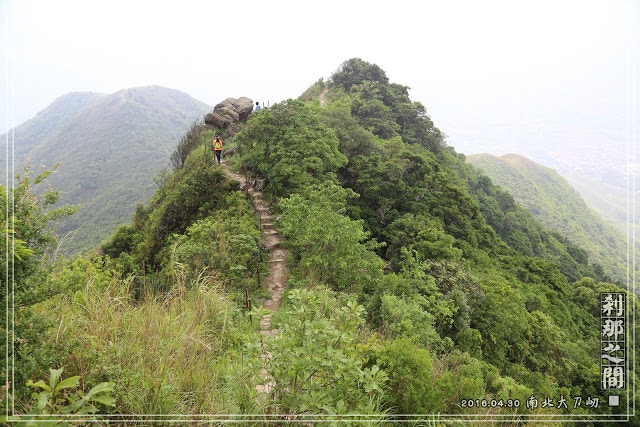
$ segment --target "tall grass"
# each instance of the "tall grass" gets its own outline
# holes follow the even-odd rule
[[[86,287],[72,295],[48,301],[43,310],[48,313],[56,313],[59,317],[58,327],[54,332],[55,340],[64,350],[62,359],[66,374],[81,376],[84,382],[91,384],[107,380],[115,382],[116,412],[122,414],[199,414],[262,413],[255,398],[254,367],[260,358],[258,352],[247,350],[258,346],[248,344],[257,339],[254,327],[211,275],[201,273],[193,283],[183,283],[177,273],[172,291],[161,295],[145,292],[141,300],[134,300],[132,290],[133,279],[114,279],[106,284],[96,284],[88,279]]]

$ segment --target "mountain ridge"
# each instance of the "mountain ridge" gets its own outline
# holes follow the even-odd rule
[[[130,223],[119,226],[100,252],[57,263],[49,273],[45,257],[23,258],[35,268],[16,268],[18,301],[32,298],[31,291],[55,285],[59,295],[42,295],[36,311],[44,321],[18,325],[15,344],[29,346],[31,336],[56,336],[55,344],[17,365],[21,404],[33,396],[26,379],[45,377],[47,366],[64,366],[66,376],[77,375],[89,386],[109,380],[114,393],[109,414],[153,414],[154,419],[183,413],[190,418],[234,414],[234,422],[288,421],[334,422],[345,414],[367,414],[366,422],[422,421],[407,419],[405,414],[427,414],[436,423],[459,423],[462,418],[516,424],[527,417],[540,424],[617,416],[639,399],[614,389],[603,390],[602,356],[637,358],[637,347],[623,343],[610,351],[602,348],[604,292],[622,299],[623,287],[608,280],[579,246],[546,227],[508,193],[449,146],[420,103],[410,101],[407,86],[391,83],[379,66],[354,58],[341,65],[329,82],[319,81],[299,99],[291,99],[251,114],[233,133],[206,125],[192,126],[179,145],[181,160],[159,185],[151,200],[137,208]],[[281,307],[269,293],[273,260],[288,273]],[[619,405],[579,406],[568,400],[580,396],[604,400],[609,393],[617,395]],[[226,143],[222,167],[211,154],[210,141],[218,131]],[[265,235],[276,238],[288,255],[268,253]],[[537,402],[547,395],[546,402],[567,398],[565,410]],[[33,198],[22,197],[18,204],[38,219],[37,212],[26,209]],[[17,237],[24,236],[26,221],[15,223]],[[630,386],[638,375],[635,365],[626,377]],[[636,298],[628,293],[628,307],[638,306]],[[251,194],[250,186],[261,188],[259,199]],[[17,248],[27,253],[26,243],[17,239]],[[326,103],[317,102],[327,86]]]
[[[62,250],[71,253],[96,247],[118,224],[128,221],[137,203],[142,203],[152,195],[155,187],[154,179],[161,170],[169,166],[170,156],[180,138],[193,123],[201,118],[211,107],[178,90],[153,85],[125,89],[109,94],[86,92],[71,93],[58,98],[35,117],[11,131],[15,142],[15,173],[20,173],[25,165],[30,164],[32,168],[44,166],[48,169],[57,168],[49,180],[50,184],[62,193],[61,203],[82,205],[79,213],[56,224],[56,232],[63,235],[73,232],[74,237],[66,240]]]
[[[21,160],[30,151],[42,143],[42,140],[50,137],[61,129],[71,119],[83,109],[103,95],[103,94],[92,92],[71,92],[56,99],[32,118],[24,122],[1,136],[2,139],[9,137],[20,143],[13,145],[13,155],[17,160]],[[1,169],[5,165],[0,165]]]
[[[511,153],[500,156],[486,153],[466,155],[466,161],[473,165],[514,196],[517,202],[526,208],[547,227],[566,236],[572,241],[585,249],[592,259],[603,266],[607,274],[621,284],[626,281],[626,254],[627,246],[624,238],[615,227],[587,205],[580,193],[561,175],[554,170],[538,163],[522,155]]]

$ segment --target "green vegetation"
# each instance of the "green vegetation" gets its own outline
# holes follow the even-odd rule
[[[330,176],[337,182],[336,173],[337,169],[347,163],[347,159],[339,150],[339,141],[333,130],[325,123],[313,108],[299,101],[289,100],[259,114],[246,129],[235,138],[244,165],[253,171],[265,177],[269,183],[266,191],[275,196],[284,196],[307,185],[326,180]]]
[[[83,415],[75,419],[84,423],[93,419],[91,416],[83,416],[87,414],[93,414],[99,412],[98,406],[114,406],[115,401],[111,393],[115,384],[108,382],[104,382],[95,386],[86,394],[81,390],[72,393],[69,389],[77,389],[80,385],[80,375],[59,380],[64,369],[55,369],[51,368],[49,381],[48,385],[42,379],[34,383],[30,379],[26,385],[42,391],[33,393],[33,397],[37,402],[33,413],[34,417],[29,421],[27,417],[17,425],[34,426],[43,425],[59,425],[72,426],[72,422],[57,422],[58,415]],[[51,418],[46,416],[54,414]]]
[[[272,403],[281,408],[281,413],[307,413],[334,416],[353,414],[369,415],[379,413],[387,375],[375,365],[367,368],[365,354],[357,347],[358,331],[364,322],[364,308],[353,299],[342,301],[345,297],[335,296],[327,288],[293,289],[288,295],[289,304],[285,307],[280,317],[279,332],[272,341],[266,343],[272,357],[266,362],[266,368],[275,384],[271,397]]]
[[[252,115],[233,138],[223,135],[236,154],[229,162],[251,178],[265,179],[264,197],[268,197],[287,251],[288,283],[282,307],[273,314],[274,336],[258,333],[266,293],[258,282],[268,269],[256,214],[238,187],[215,162],[207,145],[214,131],[193,127],[176,150],[174,167],[147,205],[139,205],[130,224],[119,227],[98,255],[78,257],[35,272],[42,278],[37,287],[51,285],[58,293],[34,302],[31,310],[42,318],[42,336],[51,337],[41,356],[14,386],[16,402],[26,412],[34,409],[28,398],[27,380],[43,378],[49,365],[64,369],[66,374],[79,377],[84,393],[104,382],[112,382],[115,405],[104,408],[104,416],[156,414],[182,422],[222,414],[252,425],[263,425],[286,413],[289,421],[320,420],[384,425],[387,420],[443,425],[469,413],[519,425],[523,416],[534,425],[549,425],[549,416],[612,413],[615,407],[573,407],[573,396],[606,398],[600,390],[600,292],[623,292],[619,286],[608,282],[579,247],[541,225],[505,191],[491,183],[448,146],[421,104],[409,101],[406,87],[389,83],[380,67],[353,58],[342,65],[329,82],[318,81],[300,100],[288,100]],[[531,397],[569,400],[567,409],[525,406]],[[30,241],[16,231],[16,255],[36,259]],[[324,106],[313,96],[326,90]],[[629,309],[635,309],[637,300],[629,293]],[[638,373],[629,371],[629,384],[633,384]]]
[[[45,190],[41,197],[36,197],[34,192],[52,172],[47,169],[35,175],[26,168],[23,174],[18,175],[15,187],[11,188],[0,187],[0,205],[5,215],[2,219],[3,241],[0,249],[2,256],[0,270],[5,286],[0,296],[0,313],[3,320],[5,339],[0,342],[0,353],[14,362],[10,365],[3,363],[0,369],[3,378],[11,378],[21,386],[16,389],[15,398],[22,399],[28,395],[25,386],[28,379],[39,376],[43,369],[53,361],[52,346],[48,340],[42,340],[54,319],[39,312],[35,307],[65,289],[63,285],[47,277],[47,270],[53,267],[48,256],[55,247],[55,238],[47,227],[48,222],[57,220],[74,212],[75,208],[71,206],[53,207],[58,201],[61,194],[50,189]]]
[[[486,174],[496,183],[512,194],[515,201],[527,209],[546,227],[561,234],[585,251],[591,261],[600,265],[607,276],[621,284],[626,284],[627,253],[627,243],[621,234],[588,207],[577,192],[559,175],[554,171],[537,164],[523,157],[514,154],[498,157],[486,154],[468,155],[466,161],[479,168],[481,172]]]

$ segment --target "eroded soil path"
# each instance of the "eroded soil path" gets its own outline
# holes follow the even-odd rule
[[[279,310],[287,279],[286,260],[287,252],[281,245],[284,241],[284,237],[275,229],[273,215],[270,209],[269,203],[262,198],[262,193],[249,186],[247,190],[259,220],[260,227],[262,231],[262,237],[261,241],[268,253],[270,266],[268,275],[263,278],[263,285],[269,290],[270,298],[265,301],[263,307],[273,312]],[[262,317],[260,321],[260,330],[262,334],[269,335],[274,335],[278,331],[271,328],[271,314]],[[230,171],[228,167],[224,165],[225,173],[241,185],[246,186],[247,184],[244,176]]]
[[[263,278],[262,283],[268,290],[271,296],[263,303],[263,307],[270,310],[269,314],[263,315],[259,321],[260,334],[267,336],[275,336],[279,331],[273,328],[271,322],[272,314],[280,308],[282,297],[284,293],[287,277],[286,261],[287,253],[283,247],[284,237],[274,228],[274,219],[269,204],[262,197],[262,193],[251,187],[243,175],[232,172],[225,164],[224,167],[225,173],[230,177],[246,188],[258,217],[262,235],[261,242],[268,252],[269,262],[269,273]],[[255,390],[262,396],[269,394],[275,385],[264,367],[258,374],[261,379]],[[264,350],[262,356],[265,366],[272,356],[268,351]]]
[[[328,85],[326,85],[323,90],[319,96],[320,105],[323,106],[326,104],[326,94],[328,91]]]

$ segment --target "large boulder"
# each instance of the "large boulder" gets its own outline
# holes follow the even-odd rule
[[[224,105],[219,108],[215,109],[214,110],[214,114],[217,114],[221,116],[225,116],[229,118],[231,122],[235,123],[236,122],[240,121],[240,116],[233,106]]]
[[[254,103],[252,99],[246,97],[242,97],[232,101],[232,103],[236,109],[240,117],[240,120],[244,120],[250,115],[253,110]]]
[[[214,110],[214,112],[217,112],[223,109],[226,109],[235,110],[236,107],[234,105],[232,101],[236,100],[233,98],[228,98],[215,105]]]
[[[208,113],[205,117],[205,125],[211,126],[220,129],[225,129],[231,122],[228,116],[223,116],[217,113]]]
[[[238,127],[236,123],[246,120],[253,110],[253,100],[246,97],[239,98],[228,98],[216,105],[213,112],[206,115],[205,118],[205,125],[214,127],[219,129],[223,129],[233,134],[237,132]]]

